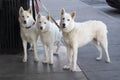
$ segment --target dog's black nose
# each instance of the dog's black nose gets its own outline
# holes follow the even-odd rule
[[[62,24],[63,28],[65,28],[65,24],[64,23]]]
[[[26,21],[24,21],[24,24],[26,24]]]
[[[41,31],[43,28],[44,27],[40,27]]]

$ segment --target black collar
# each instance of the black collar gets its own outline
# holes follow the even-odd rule
[[[33,24],[30,26],[24,28],[28,29],[31,28],[35,23],[34,21]]]

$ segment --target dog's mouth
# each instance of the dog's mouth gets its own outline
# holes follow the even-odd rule
[[[29,27],[24,27],[27,29],[31,28],[31,26],[27,26]]]

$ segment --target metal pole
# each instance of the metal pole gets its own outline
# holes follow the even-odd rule
[[[35,11],[34,0],[32,0],[32,5],[33,15],[34,20],[35,18]]]

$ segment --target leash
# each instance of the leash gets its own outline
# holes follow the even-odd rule
[[[41,0],[39,0],[39,1],[43,8],[46,13],[50,16],[52,20],[59,29],[60,29],[60,27],[55,20],[51,15],[48,10],[42,2]]]
[[[38,14],[39,10],[39,7],[37,3],[37,0],[35,0],[34,3],[35,9],[36,7],[36,11]]]

